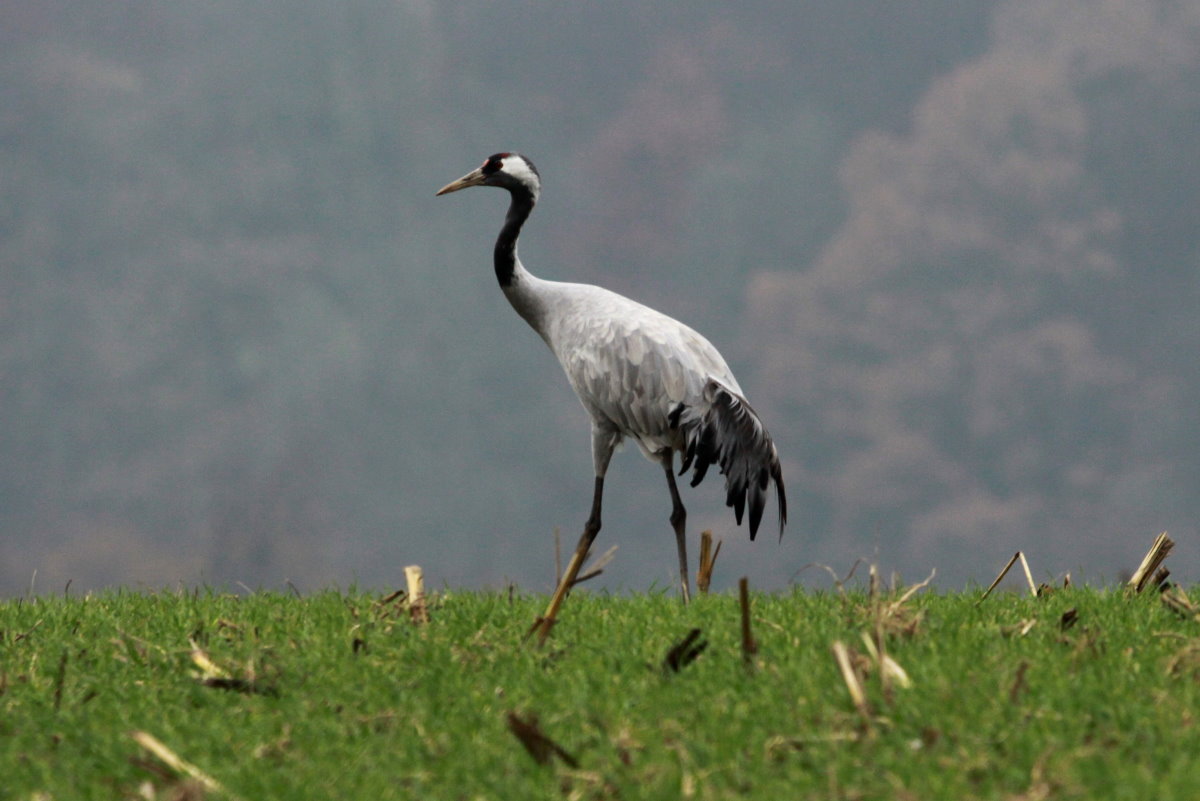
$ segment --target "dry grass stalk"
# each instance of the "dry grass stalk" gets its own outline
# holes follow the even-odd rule
[[[152,735],[144,731],[133,731],[128,734],[140,746],[177,773],[191,778],[200,783],[207,790],[223,794],[230,798],[234,797],[216,780],[207,774],[195,765],[183,759],[172,750]]]
[[[1173,585],[1161,594],[1161,600],[1166,606],[1181,617],[1194,620],[1200,622],[1200,606],[1193,602],[1179,585]]]
[[[252,664],[248,665],[245,676],[238,676],[214,662],[203,649],[201,649],[193,638],[189,643],[192,648],[190,657],[200,672],[196,679],[205,687],[234,691],[246,694],[277,695],[277,690],[258,681]]]
[[[914,595],[929,585],[937,573],[934,569],[926,579],[907,588],[895,598],[886,601],[877,596],[872,600],[870,615],[877,633],[877,637],[881,638],[885,635],[899,635],[910,636],[914,634],[923,617],[922,611],[912,609],[907,605]]]
[[[977,605],[987,598],[991,593],[999,584],[1011,569],[1021,555],[1021,551],[1017,551],[1012,557],[989,586],[977,602]]]
[[[404,597],[406,592],[403,590],[395,590],[374,603],[376,607],[385,607],[395,601]]]
[[[1152,577],[1156,577],[1155,585],[1159,587],[1166,578],[1165,573],[1159,580],[1156,576],[1162,564],[1174,546],[1174,541],[1170,539],[1166,532],[1162,532],[1155,539],[1151,547],[1143,559],[1140,565],[1129,581],[1128,586],[1136,593],[1141,593],[1150,582]]]
[[[881,687],[885,700],[890,701],[896,686],[906,689],[913,685],[908,673],[887,653],[887,641],[890,635],[913,636],[923,616],[920,610],[913,610],[906,605],[920,590],[928,586],[936,574],[933,570],[925,580],[908,588],[890,600],[885,600],[879,593],[878,571],[875,565],[871,565],[869,572],[869,591],[872,632],[861,632],[861,638],[869,658],[865,660],[869,664],[860,666],[865,670],[872,662],[879,673]],[[892,592],[900,592],[894,588]]]
[[[745,664],[750,665],[758,649],[757,644],[752,634],[751,629],[748,577],[742,577],[739,581],[739,597],[741,612],[742,653]]]
[[[893,685],[906,689],[911,688],[913,682],[907,673],[886,651],[886,643],[881,631],[877,631],[874,637],[864,631],[860,634],[865,648],[872,661],[874,661],[879,671],[885,693],[889,694]]]
[[[1033,618],[1023,620],[1018,623],[1000,627],[1000,633],[1006,637],[1013,636],[1024,637],[1035,627],[1038,621]]]
[[[896,600],[890,603],[894,606],[899,606],[905,604],[915,594],[929,585],[936,574],[936,569],[933,569],[928,577],[924,580],[907,588],[903,594]]]
[[[986,599],[1005,577],[1018,560],[1022,561],[1025,572],[1032,591],[1035,596],[1037,591],[1033,583],[1028,564],[1025,560],[1023,552],[1017,551],[985,591],[976,603],[980,604]]]
[[[850,649],[842,641],[836,641],[831,645],[834,657],[853,704],[865,721],[869,723],[871,719],[871,711],[859,675],[854,665]]]
[[[1018,551],[1017,556],[1018,554],[1030,591],[1031,595],[1036,597],[1038,594],[1038,588],[1033,579],[1030,568],[1023,551]]]
[[[534,760],[541,765],[548,765],[555,756],[571,768],[578,769],[578,761],[568,752],[541,731],[536,714],[531,713],[524,718],[511,711],[507,715],[507,724],[510,731],[514,734]]]
[[[708,595],[712,575],[722,543],[719,539],[714,550],[712,544],[712,534],[711,530],[704,530],[701,535],[699,565],[696,579],[698,592],[703,595]]]
[[[588,570],[578,575],[572,584],[572,587],[600,575],[605,567],[612,561],[619,546],[613,545],[603,554],[593,562]]]
[[[204,650],[199,647],[195,640],[191,639],[189,643],[192,648],[190,655],[192,661],[199,669],[201,673],[200,677],[202,681],[216,678],[227,679],[231,676],[230,672],[213,662]]]
[[[820,563],[815,562],[804,565],[793,575],[791,580],[795,581],[802,573],[810,568],[820,568],[830,575],[839,594],[845,594],[845,586],[853,576],[859,566],[864,560],[860,558],[855,560],[848,573],[844,578],[839,578],[836,572],[830,566]]]
[[[38,619],[29,629],[15,636],[13,640],[14,643],[19,642],[28,637],[39,627],[41,626],[44,621],[43,619]]]
[[[410,616],[414,623],[421,624],[429,622],[429,614],[425,595],[422,569],[416,565],[411,565],[404,568],[407,586],[407,597]]]

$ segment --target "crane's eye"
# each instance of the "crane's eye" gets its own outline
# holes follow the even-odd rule
[[[501,170],[503,165],[503,158],[509,154],[496,154],[488,159],[483,165],[482,170],[485,175],[490,175]]]

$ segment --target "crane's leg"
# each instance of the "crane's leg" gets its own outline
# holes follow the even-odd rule
[[[682,503],[675,480],[673,469],[673,451],[668,450],[661,458],[667,479],[673,506],[670,521],[675,533],[679,562],[682,598],[685,605],[690,602],[690,597],[685,527],[686,519],[686,510]]]
[[[554,625],[558,611],[575,580],[588,555],[591,545],[601,527],[601,510],[604,476],[597,476],[595,480],[593,501],[590,515],[586,522],[582,535],[545,613],[535,621],[529,633],[538,632],[539,644],[545,641]]]

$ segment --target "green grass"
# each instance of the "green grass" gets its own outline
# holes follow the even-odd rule
[[[671,595],[573,595],[547,648],[528,648],[521,640],[544,598],[449,592],[436,599],[429,625],[414,626],[400,607],[357,592],[314,595],[116,592],[80,598],[41,598],[0,602],[0,799],[221,798],[221,791],[200,792],[131,739],[131,731],[146,731],[242,799],[536,799],[547,798],[972,799],[1190,799],[1200,797],[1200,622],[1179,618],[1152,597],[1128,597],[1120,591],[1073,588],[1039,599],[1000,593],[975,606],[979,593],[918,594],[892,616],[862,593],[806,592],[751,596],[758,651],[749,668],[743,661],[736,596],[703,597],[686,609]],[[537,764],[506,724],[509,712],[537,716],[539,729],[579,762]],[[856,710],[830,651],[836,639],[855,649],[871,710]],[[887,652],[910,675],[912,687],[884,686],[861,634],[882,629]],[[701,629],[708,648],[677,673],[663,672],[663,656],[694,626]],[[202,685],[190,640],[228,674],[230,689]],[[1076,609],[1075,625],[1061,628],[1067,610]]]

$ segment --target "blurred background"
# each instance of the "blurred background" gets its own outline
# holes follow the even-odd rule
[[[694,536],[707,527],[725,542],[713,586],[830,585],[818,562],[844,574],[861,557],[915,581],[936,567],[941,588],[988,582],[1017,548],[1027,551],[1036,579],[1112,580],[1133,569],[1159,530],[1176,538],[1175,575],[1196,580],[1200,510],[1200,4],[1192,0],[955,0],[691,3],[686,12],[630,0],[601,3],[260,0],[14,0],[0,11],[0,595],[125,586],[400,587],[404,564],[421,563],[431,587],[552,589],[556,529],[568,554],[589,508],[592,484],[588,423],[553,357],[496,288],[490,253],[508,198],[485,189],[435,200],[434,191],[498,150],[521,150],[540,167],[545,191],[520,245],[525,266],[542,277],[604,284],[690,323],[720,347],[774,436],[784,461],[792,523],[777,543],[770,510],[756,544],[734,525],[716,475],[684,495]],[[621,546],[599,584],[614,591],[674,588],[670,504],[659,469],[628,445],[610,469],[600,550]]]

